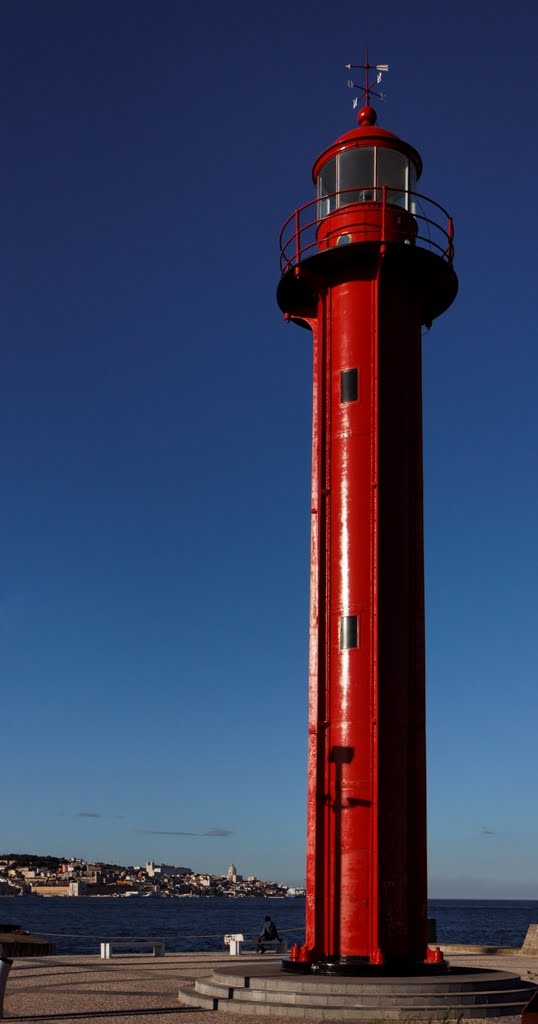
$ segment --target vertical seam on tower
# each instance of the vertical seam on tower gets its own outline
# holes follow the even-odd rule
[[[372,831],[370,848],[371,858],[370,874],[371,880],[371,891],[370,896],[372,908],[371,923],[370,950],[379,948],[379,737],[378,676],[379,672],[378,657],[378,589],[377,582],[379,503],[379,410],[378,406],[379,394],[378,380],[379,370],[379,300],[381,264],[379,260],[376,274],[372,281],[373,299],[371,305],[373,321],[372,328],[371,372],[371,518],[371,569],[370,592],[371,620],[370,629],[371,651],[370,703],[371,717],[372,769]]]
[[[331,404],[332,400],[331,377],[331,346],[329,342],[332,337],[332,288],[325,295],[326,314],[324,318],[324,383],[323,392],[325,397],[324,420],[323,486],[324,498],[325,544],[325,639],[325,706],[327,726],[325,730],[326,760],[326,791],[328,799],[326,803],[326,848],[325,855],[327,868],[326,872],[327,888],[326,900],[327,912],[325,925],[326,929],[327,949],[332,949],[334,941],[334,883],[333,876],[334,864],[330,854],[333,848],[332,832],[334,825],[331,804],[331,761],[330,757],[331,741],[330,700],[331,656],[331,523],[330,481],[331,465],[330,457],[331,443]]]

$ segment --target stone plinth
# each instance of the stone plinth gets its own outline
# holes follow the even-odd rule
[[[38,936],[34,936],[15,926],[0,926],[0,948],[4,957],[12,958],[19,957],[42,956],[55,955],[55,944]]]
[[[283,973],[278,962],[215,968],[209,976],[200,978],[192,985],[183,985],[178,993],[180,1001],[191,1006],[235,1013],[303,1017],[321,1020],[358,1021],[377,1019],[421,1019],[435,1021],[519,1015],[537,987],[510,972],[458,966],[438,976],[365,977],[341,978],[310,975],[291,975]]]

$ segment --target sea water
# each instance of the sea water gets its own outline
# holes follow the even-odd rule
[[[0,897],[0,931],[2,924],[17,924],[34,934],[48,936],[55,942],[57,954],[97,954],[101,941],[153,938],[163,940],[168,951],[225,951],[223,938],[226,933],[243,933],[249,942],[261,931],[265,914],[270,914],[289,946],[304,941],[305,898],[286,899],[231,898],[98,897]],[[516,901],[456,900],[430,900],[429,915],[437,921],[437,940],[442,943],[484,944],[499,946],[522,946],[529,923],[538,923],[538,901]]]

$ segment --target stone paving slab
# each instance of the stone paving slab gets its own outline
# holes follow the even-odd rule
[[[188,1024],[215,1024],[219,1017],[214,1013],[179,1005],[178,984],[210,973],[214,967],[231,959],[227,953],[166,954],[165,958],[142,954],[119,954],[106,961],[97,956],[64,956],[15,960],[7,981],[4,1003],[4,1021],[60,1024],[164,1024],[176,1020]],[[258,1017],[232,1014],[226,1017],[229,1024],[257,1024]]]
[[[162,959],[143,954],[119,954],[106,961],[96,956],[70,956],[22,958],[15,960],[7,982],[4,1004],[4,1020],[22,1023],[33,1022],[68,1024],[167,1024],[175,1020],[184,1024],[216,1024],[222,1015],[178,1004],[178,985],[208,975],[218,966],[231,966],[231,962],[245,964],[260,961],[253,955],[243,955],[239,958],[231,958],[227,952],[219,953],[169,953]],[[538,956],[502,956],[459,954],[450,958],[454,964],[507,970],[538,983]],[[226,1024],[259,1024],[259,1016],[226,1011]],[[520,1017],[503,1017],[503,1024],[520,1024]],[[266,953],[265,962],[270,958],[277,962],[281,959],[277,954]],[[271,1017],[271,1024],[279,1024],[279,1018]],[[289,1016],[282,1016],[282,1024],[289,1022]]]

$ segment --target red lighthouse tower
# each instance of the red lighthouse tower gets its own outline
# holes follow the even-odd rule
[[[421,330],[449,307],[456,295],[452,220],[439,205],[416,191],[423,165],[416,149],[376,124],[376,115],[369,103],[368,62],[366,58],[365,104],[358,114],[358,127],[339,138],[315,160],[313,175],[317,196],[291,216],[281,232],[282,273],[277,301],[288,319],[313,331],[313,410],[306,943],[293,949],[288,967],[321,971],[361,971],[375,964],[391,970],[412,970],[430,960],[427,943],[426,790],[422,458]]]

